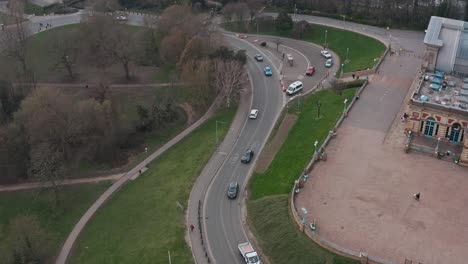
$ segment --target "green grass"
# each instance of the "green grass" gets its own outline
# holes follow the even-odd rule
[[[184,239],[184,233],[186,229],[184,222],[184,211],[177,207],[176,202],[180,203],[186,208],[189,194],[192,184],[211,156],[215,146],[215,120],[230,123],[235,113],[231,110],[223,113],[207,122],[152,163],[148,171],[135,181],[129,183],[104,206],[91,221],[82,234],[69,263],[167,263],[168,250],[170,250],[173,263],[193,263],[192,255]],[[223,135],[227,132],[229,126],[220,126],[217,131]]]
[[[51,234],[53,239],[52,243],[58,253],[60,246],[71,231],[73,227],[79,219],[94,201],[102,194],[104,190],[111,185],[107,181],[101,183],[83,184],[64,186],[61,189],[61,202],[58,208],[55,205],[52,190],[41,190],[37,189],[11,192],[0,192],[0,231],[2,226],[6,228],[9,222],[18,215],[27,215],[36,216],[43,228]],[[0,233],[0,245],[4,242],[2,237]]]
[[[317,139],[320,145],[336,122],[344,107],[343,102],[344,98],[351,99],[355,93],[355,89],[348,89],[343,91],[343,96],[340,96],[333,92],[328,90],[320,91],[302,100],[300,108],[301,112],[296,123],[289,133],[287,138],[279,151],[266,171],[262,174],[254,175],[251,184],[251,199],[255,200],[264,196],[280,194],[286,194],[290,192],[294,182],[298,177],[312,157],[314,150],[314,143]],[[317,120],[317,108],[316,103],[319,99],[321,103],[321,118]],[[289,109],[292,111],[298,110],[297,105],[294,101]]]
[[[26,14],[32,14],[37,16],[41,16],[45,14],[47,14],[46,9],[38,5],[32,3],[28,1],[25,1],[24,12]]]
[[[334,254],[319,246],[302,233],[296,226],[289,213],[288,195],[276,195],[262,198],[248,203],[249,224],[254,227],[253,230],[259,242],[264,254],[268,255],[272,264],[293,263],[321,264],[325,263],[330,264],[356,264],[360,262]]]
[[[324,90],[307,96],[300,101],[296,100],[290,103],[289,112],[297,114],[299,118],[289,133],[287,138],[266,171],[260,174],[255,174],[249,184],[250,194],[248,204],[248,221],[263,251],[272,264],[292,263],[305,264],[325,263],[330,264],[353,264],[358,262],[335,254],[324,249],[300,232],[289,212],[289,195],[293,187],[293,183],[298,177],[312,157],[314,150],[314,143],[316,139],[321,144],[343,111],[343,101],[345,97],[350,101],[356,92],[356,88],[343,90],[341,95],[329,90]],[[321,102],[320,118],[317,118],[317,101]]]
[[[343,72],[350,72],[372,68],[377,63],[377,59],[382,55],[385,50],[385,46],[380,42],[370,37],[353,32],[330,27],[323,26],[315,24],[311,24],[312,30],[305,34],[301,40],[308,41],[323,46],[326,42],[329,49],[337,53],[340,59],[340,63],[345,63]],[[260,25],[260,34],[294,38],[291,32],[277,32],[270,23],[264,23]],[[254,27],[250,30],[246,27],[236,22],[224,24],[224,27],[228,30],[236,32],[251,33],[256,32]],[[349,49],[348,55],[348,59],[346,62],[347,49]]]

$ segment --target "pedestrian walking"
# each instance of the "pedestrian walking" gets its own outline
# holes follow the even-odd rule
[[[352,79],[355,79],[356,75],[354,74],[352,74]]]
[[[417,193],[413,195],[413,198],[417,201],[421,200],[420,199],[420,193]]]
[[[148,151],[148,147],[145,147],[145,153],[149,152]]]
[[[138,171],[139,173],[140,176],[142,172],[141,169]]]
[[[194,229],[194,225],[192,224],[190,224],[190,230],[192,233]]]

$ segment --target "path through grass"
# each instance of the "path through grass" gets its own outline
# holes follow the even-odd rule
[[[189,194],[192,184],[210,158],[215,147],[215,120],[230,123],[236,111],[232,110],[223,113],[207,122],[189,136],[173,147],[150,165],[149,170],[135,181],[128,184],[107,203],[96,215],[85,229],[76,245],[76,249],[69,263],[97,263],[101,264],[110,263],[166,263],[168,259],[168,251],[170,251],[173,263],[193,263],[192,255],[184,239],[184,232],[186,228],[184,221],[184,210],[178,207],[177,202],[186,208]],[[227,132],[229,126],[217,127],[221,136]]]

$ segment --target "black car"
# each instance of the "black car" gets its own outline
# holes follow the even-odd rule
[[[255,54],[255,58],[258,62],[262,62],[263,60],[263,56],[260,54]]]
[[[237,182],[231,182],[228,187],[227,192],[227,194],[228,198],[233,199],[235,199],[237,197],[239,186]]]
[[[244,154],[241,159],[241,162],[247,164],[248,162],[249,164],[252,159],[254,155],[254,151],[249,149],[248,149]]]

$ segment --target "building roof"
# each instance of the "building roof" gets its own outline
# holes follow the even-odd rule
[[[445,28],[462,31],[465,27],[465,22],[463,21],[446,18],[439,17],[435,16],[432,16],[429,23],[424,40],[425,44],[438,47],[442,47],[444,44],[444,39],[441,39],[441,31]],[[452,39],[447,41],[453,41]]]

